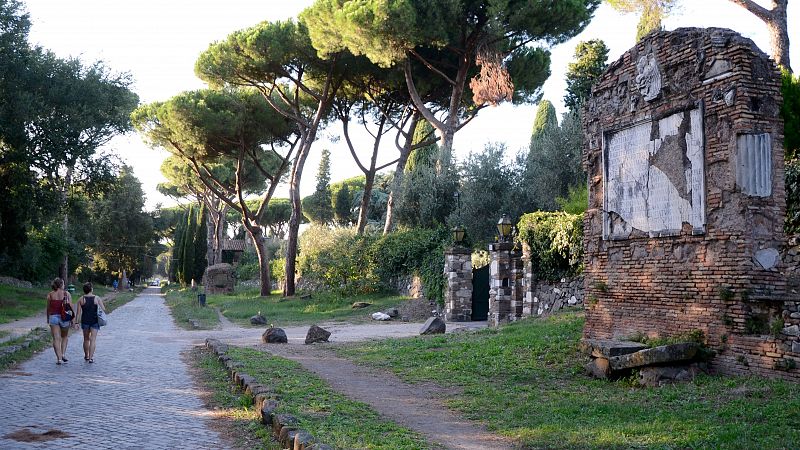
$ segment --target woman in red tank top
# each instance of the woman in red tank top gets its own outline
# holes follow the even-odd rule
[[[65,302],[71,305],[71,298],[69,293],[63,289],[65,283],[59,278],[55,278],[51,285],[52,290],[47,296],[47,307],[46,314],[53,338],[53,347],[57,359],[56,364],[67,363],[66,352],[70,327],[74,321],[65,321],[61,320],[61,314],[62,304]]]

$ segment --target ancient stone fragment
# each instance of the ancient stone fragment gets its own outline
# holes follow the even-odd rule
[[[259,314],[255,315],[250,318],[250,323],[253,325],[265,325],[267,324],[267,320],[264,316],[259,313]]]
[[[207,267],[203,277],[206,288],[206,292],[211,294],[220,293],[233,293],[235,280],[233,267],[229,264],[225,263],[221,263]]]
[[[262,335],[262,340],[264,343],[268,343],[272,344],[277,343],[288,343],[288,339],[284,329],[271,327],[266,330]]]
[[[441,319],[437,317],[430,317],[425,323],[420,330],[420,335],[439,334],[444,334],[446,330],[446,326],[445,322]]]
[[[601,339],[586,339],[581,342],[581,349],[584,353],[589,354],[594,357],[599,357],[608,358],[633,353],[647,348],[647,346],[638,342]]]
[[[698,344],[694,343],[683,343],[679,344],[666,345],[638,351],[637,352],[609,358],[610,367],[614,371],[665,363],[688,361],[692,360],[697,356],[699,348]]]
[[[309,329],[307,335],[305,339],[305,344],[310,344],[318,342],[327,342],[331,334],[332,333],[316,325],[312,325]]]
[[[351,307],[351,308],[355,309],[359,308],[363,308],[367,307],[371,305],[371,303],[365,302],[354,302]]]
[[[593,358],[585,367],[588,374],[597,378],[605,379],[609,377],[611,370],[610,372],[609,361],[605,358],[599,357],[597,358]]]

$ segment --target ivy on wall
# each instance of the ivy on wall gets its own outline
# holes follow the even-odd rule
[[[570,277],[582,272],[583,242],[583,215],[563,212],[545,212],[541,211],[523,215],[517,225],[518,231],[517,242],[528,246],[530,250],[532,269],[539,279],[554,281],[564,277]]]

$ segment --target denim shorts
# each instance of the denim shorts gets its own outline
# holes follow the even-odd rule
[[[48,324],[51,325],[57,325],[61,327],[62,328],[69,328],[72,322],[68,321],[62,321],[61,318],[60,314],[53,314],[48,316]]]
[[[98,330],[100,329],[100,327],[98,323],[92,324],[83,324],[82,322],[81,326],[82,330],[88,330],[91,328]]]

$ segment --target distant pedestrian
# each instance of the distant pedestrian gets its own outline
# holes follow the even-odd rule
[[[59,278],[55,278],[51,284],[52,291],[47,294],[47,321],[50,327],[53,339],[53,347],[57,359],[56,364],[60,364],[68,362],[66,355],[70,327],[74,322],[74,316],[69,320],[62,320],[62,310],[67,304],[71,310],[71,297],[69,293],[63,289],[64,285],[64,281]]]
[[[84,295],[80,298],[77,308],[77,317],[80,322],[80,325],[83,331],[83,349],[85,354],[84,358],[88,363],[93,363],[93,356],[95,352],[97,335],[100,328],[98,321],[98,308],[105,311],[104,304],[99,296],[94,295],[92,283],[88,282],[83,285]]]
[[[114,291],[117,291],[118,287],[118,283],[117,279],[114,279],[112,286]]]

